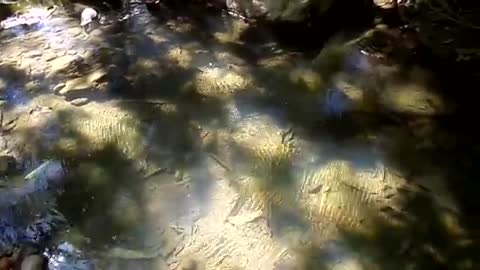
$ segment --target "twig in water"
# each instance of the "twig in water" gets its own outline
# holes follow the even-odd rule
[[[213,159],[215,161],[222,167],[227,171],[231,171],[231,169],[221,161],[213,154],[209,154],[209,157]]]
[[[155,169],[151,172],[144,175],[144,179],[147,179],[154,176],[159,174],[165,172],[167,169],[163,167]]]
[[[320,190],[321,192],[323,188],[323,184],[320,184],[307,192],[310,194],[315,194],[320,192]]]
[[[16,126],[16,122],[17,118],[12,119],[8,121],[8,122],[4,124],[4,115],[3,110],[0,110],[0,134],[5,134],[9,132],[15,128]]]
[[[210,133],[208,131],[204,133],[201,137],[201,139],[203,139],[207,137]]]

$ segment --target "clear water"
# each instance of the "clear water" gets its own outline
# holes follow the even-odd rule
[[[78,18],[69,18],[59,13],[26,32],[5,32],[2,43],[6,53],[0,71],[5,88],[5,115],[18,117],[17,128],[5,136],[14,154],[28,165],[20,178],[47,160],[61,160],[67,169],[61,185],[52,185],[55,210],[62,214],[71,226],[56,232],[47,249],[52,269],[475,269],[479,263],[474,253],[478,245],[468,206],[474,205],[472,180],[476,149],[467,149],[472,137],[451,119],[459,116],[451,112],[431,113],[428,108],[416,105],[437,91],[426,85],[422,72],[372,71],[358,52],[346,59],[340,83],[321,77],[333,71],[315,69],[311,59],[301,51],[279,45],[266,29],[249,29],[242,23],[221,15],[196,10],[150,13],[141,5],[132,4],[130,15],[107,14],[106,25],[97,25],[86,40],[72,29],[78,25]],[[56,84],[80,77],[100,69],[107,73],[95,86],[95,91],[72,91],[63,97],[51,92]],[[359,104],[354,87],[362,88],[365,96],[372,87],[381,93],[393,88],[370,107],[368,100]],[[55,52],[55,60],[68,55],[73,51],[74,64],[52,75],[53,63],[47,55]],[[78,108],[66,101],[86,96],[91,102]],[[42,202],[34,201],[18,207],[36,212]],[[27,224],[34,219],[20,211],[15,217]],[[407,73],[402,79],[383,80],[392,74]],[[28,82],[40,82],[37,90],[28,90]],[[33,48],[43,51],[41,55],[27,56]],[[48,173],[40,180],[57,179]]]

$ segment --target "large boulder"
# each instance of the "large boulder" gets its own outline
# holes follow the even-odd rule
[[[226,0],[226,5],[228,10],[236,15],[254,19],[257,18],[262,18],[268,21],[301,22],[304,21],[311,16],[319,16],[324,14],[335,2],[334,0]]]

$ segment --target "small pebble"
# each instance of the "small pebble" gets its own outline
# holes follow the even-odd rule
[[[69,55],[73,55],[77,54],[77,51],[75,50],[68,50],[67,53]]]
[[[27,53],[23,54],[27,57],[37,57],[43,54],[41,52],[37,50],[32,50],[34,51],[31,51]]]
[[[57,57],[58,56],[54,54],[50,54],[45,57],[45,61],[49,62],[50,61],[51,61]]]
[[[52,91],[56,93],[58,92],[66,86],[66,84],[64,83],[60,83],[56,85],[55,85],[52,90],[54,90]]]
[[[77,98],[72,100],[69,102],[73,105],[77,106],[81,106],[87,104],[89,102],[88,98]]]

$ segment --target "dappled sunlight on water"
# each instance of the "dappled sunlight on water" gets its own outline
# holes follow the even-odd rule
[[[131,2],[131,12],[111,17],[84,36],[76,21],[60,9],[28,32],[17,32],[13,27],[2,42],[4,56],[0,65],[0,89],[2,93],[2,139],[7,142],[0,154],[16,157],[18,178],[50,160],[60,160],[68,169],[60,187],[45,195],[56,199],[55,209],[65,217],[71,227],[56,232],[46,247],[52,269],[62,269],[62,263],[68,267],[114,269],[435,269],[451,266],[466,265],[455,269],[474,269],[478,262],[467,254],[478,246],[465,224],[461,198],[450,188],[450,178],[459,171],[450,156],[455,152],[456,132],[443,128],[443,118],[454,112],[429,76],[407,70],[387,54],[374,57],[356,42],[328,45],[314,61],[301,52],[276,42],[266,29],[260,29],[253,45],[244,39],[249,26],[212,12],[199,17],[195,5],[189,12],[172,10],[165,14],[149,13],[143,5]],[[35,213],[43,209],[14,203],[27,197],[19,192],[6,204]],[[36,176],[28,181],[59,182],[54,176]],[[16,125],[10,131],[3,127],[11,119]],[[15,227],[0,225],[2,234]],[[31,217],[16,217],[28,225]],[[40,189],[31,196],[44,199]]]

